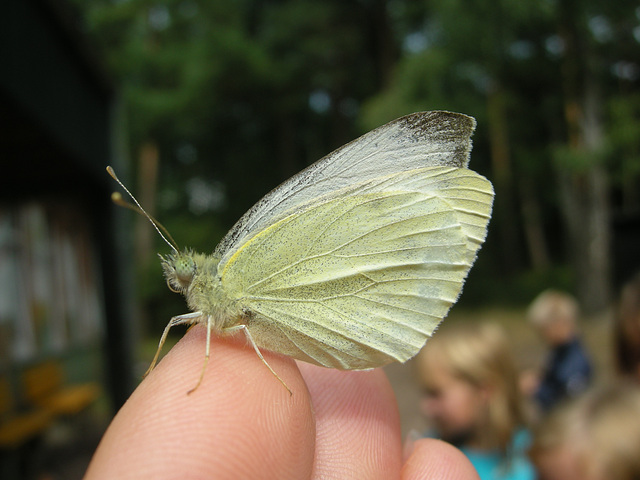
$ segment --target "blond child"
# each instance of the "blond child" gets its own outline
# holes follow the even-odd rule
[[[525,421],[518,383],[518,374],[504,333],[498,326],[490,324],[446,326],[438,331],[418,356],[418,366],[425,393],[421,405],[423,411],[433,428],[428,436],[435,436],[453,444],[462,450],[475,467],[482,480],[529,480],[535,477],[533,470],[524,452],[528,446],[529,433],[523,428]]]
[[[560,407],[548,416],[537,429],[530,452],[530,456],[538,471],[540,480],[636,480],[640,478],[640,388],[635,384],[627,383],[593,389],[572,402]]]
[[[528,318],[550,349],[549,355],[540,378],[535,381],[533,386],[529,387],[538,405],[543,412],[547,412],[563,400],[575,397],[586,389],[591,382],[592,372],[591,363],[578,335],[578,323],[579,310],[577,301],[570,295],[559,291],[547,290],[539,295],[532,303],[528,311]]]

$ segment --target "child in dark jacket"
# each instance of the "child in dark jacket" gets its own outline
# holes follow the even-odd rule
[[[533,396],[544,414],[561,401],[574,397],[586,390],[590,383],[592,375],[592,369],[590,360],[579,338],[577,322],[578,316],[578,306],[576,300],[570,295],[558,291],[548,290],[538,296],[531,305],[528,312],[528,317],[543,339],[550,347],[550,353],[536,389]]]

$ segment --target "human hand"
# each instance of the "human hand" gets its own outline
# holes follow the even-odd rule
[[[292,391],[292,396],[263,364],[242,338],[212,338],[211,357],[203,382],[194,393],[186,395],[195,386],[204,358],[205,330],[197,325],[187,333],[138,387],[113,420],[95,453],[85,479],[169,479],[178,478],[201,479],[399,479],[469,480],[478,478],[472,466],[460,451],[441,441],[430,439],[417,440],[409,458],[403,462],[399,416],[395,396],[382,369],[360,372],[345,372],[318,367],[264,351],[265,358]]]

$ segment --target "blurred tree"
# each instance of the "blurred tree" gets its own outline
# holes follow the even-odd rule
[[[400,115],[419,110],[446,109],[470,113],[480,121],[474,148],[473,168],[491,177],[497,192],[491,236],[481,259],[499,286],[502,300],[522,284],[510,280],[533,270],[540,280],[535,288],[549,285],[552,266],[572,264],[576,292],[589,310],[606,304],[610,285],[609,246],[611,209],[638,205],[639,57],[640,30],[637,6],[632,0],[529,2],[514,0],[442,0],[426,2],[389,0],[76,0],[122,86],[130,134],[130,148],[148,166],[137,168],[143,200],[152,211],[157,200],[160,217],[179,242],[187,238],[194,249],[210,251],[228,227],[269,188],[355,136]],[[157,263],[152,261],[149,281],[139,282],[153,307],[167,299]],[[157,196],[152,173],[159,161]]]
[[[611,276],[610,249],[611,240],[608,178],[604,163],[604,144],[602,118],[602,92],[593,50],[589,45],[592,36],[588,30],[589,3],[572,0],[562,0],[557,3],[558,33],[564,49],[561,72],[564,95],[564,109],[567,128],[567,140],[565,145],[556,150],[557,176],[568,241],[568,255],[576,275],[578,297],[587,311],[591,312],[607,308],[611,299]]]

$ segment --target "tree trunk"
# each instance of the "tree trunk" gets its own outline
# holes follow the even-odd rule
[[[567,231],[567,247],[576,278],[577,296],[586,313],[591,313],[607,308],[611,300],[610,231],[611,226],[608,199],[609,195],[607,177],[598,155],[603,143],[602,125],[600,115],[600,98],[597,92],[595,76],[590,68],[583,35],[577,19],[585,17],[579,13],[580,5],[572,0],[563,0],[560,4],[560,32],[565,44],[565,51],[562,68],[565,97],[565,116],[567,124],[569,157],[581,160],[579,165],[561,165],[558,172],[561,203]]]
[[[541,206],[535,192],[535,188],[529,177],[522,177],[519,182],[519,192],[524,233],[530,261],[534,271],[541,271],[548,270],[551,265],[550,255],[545,237],[542,220]]]
[[[508,122],[503,100],[504,93],[500,85],[494,85],[487,97],[487,106],[491,161],[493,173],[493,180],[496,196],[496,200],[494,208],[494,215],[499,219],[496,223],[499,229],[500,244],[504,247],[501,250],[501,265],[504,272],[515,272],[521,265],[520,243],[518,233],[518,226],[512,182],[511,156],[508,139]]]
[[[138,185],[137,195],[138,200],[145,210],[154,217],[157,192],[159,158],[159,150],[156,141],[148,141],[141,146],[139,154]],[[146,218],[140,215],[137,220],[135,234],[136,241],[135,248],[135,253],[139,269],[146,269],[151,259],[155,257],[155,253],[153,248],[155,231]]]

